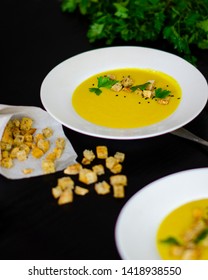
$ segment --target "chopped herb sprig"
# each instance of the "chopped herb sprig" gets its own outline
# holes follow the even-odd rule
[[[106,76],[99,76],[101,77],[97,77],[98,82],[97,87],[89,88],[90,93],[91,92],[93,92],[97,95],[99,95],[103,92],[102,91],[100,88],[105,88],[110,89],[116,82],[117,84],[117,81],[110,78]]]
[[[62,11],[72,13],[78,10],[82,15],[86,16],[89,21],[89,26],[87,32],[88,39],[92,43],[98,40],[102,40],[108,45],[113,44],[118,38],[126,42],[136,42],[140,45],[144,42],[160,41],[162,46],[166,41],[171,49],[192,63],[196,63],[196,58],[192,52],[192,47],[196,47],[200,49],[208,49],[208,0],[172,0],[168,1],[164,0],[144,0],[140,1],[130,0],[123,1],[119,0],[110,1],[88,0],[61,0],[61,7]]]
[[[151,82],[149,82],[139,85],[134,86],[130,88],[133,92],[137,90],[137,89],[144,90],[145,90],[150,83]]]
[[[157,88],[155,91],[155,97],[158,98],[166,98],[171,92],[172,91],[166,90],[161,89],[163,88]]]
[[[165,243],[171,245],[180,245],[180,242],[174,237],[170,236],[170,237],[165,238],[167,239],[160,240],[160,242]]]

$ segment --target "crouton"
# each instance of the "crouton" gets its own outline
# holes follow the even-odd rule
[[[106,159],[108,156],[108,148],[105,146],[97,146],[96,149],[97,158],[102,159]]]
[[[88,185],[89,184],[95,183],[97,180],[97,174],[93,171],[89,169],[85,168],[84,168],[80,170],[79,175],[79,181],[84,183]]]
[[[110,191],[110,185],[105,181],[101,181],[103,182],[99,182],[95,184],[95,191],[98,193],[96,194],[103,195],[108,194]]]

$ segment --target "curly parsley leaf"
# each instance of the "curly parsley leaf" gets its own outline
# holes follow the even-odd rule
[[[96,88],[89,88],[89,91],[94,93],[99,96],[102,92],[100,89],[95,87]]]
[[[151,42],[157,40],[167,42],[170,46],[170,51],[175,51],[180,55],[192,63],[196,64],[196,59],[192,53],[192,46],[196,46],[200,49],[208,49],[208,0],[156,0],[144,0],[142,1],[128,0],[101,1],[97,0],[61,0],[61,11],[72,13],[78,10],[82,15],[86,16],[89,21],[87,36],[90,42],[94,42],[98,40],[105,40],[107,46],[120,39],[126,42],[132,40],[140,45],[143,42]]]
[[[113,80],[106,76],[101,76],[97,78],[98,80],[98,88],[102,87],[110,89],[116,82],[117,84],[117,81],[115,80]]]
[[[208,228],[206,228],[195,238],[194,242],[197,244],[202,240],[205,239],[208,235]]]
[[[139,85],[134,86],[130,88],[133,92],[137,90],[139,88],[141,90],[145,90],[150,83],[151,82],[149,82]]]
[[[172,91],[166,90],[161,89],[163,88],[157,88],[155,91],[155,97],[158,98],[166,98],[171,92]]]
[[[180,245],[180,242],[174,237],[167,237],[166,239],[160,240],[160,242],[172,245]]]
[[[89,88],[90,92],[94,92],[96,95],[100,95],[102,92],[103,91],[99,88],[105,88],[110,89],[114,84],[118,82],[118,81],[108,78],[110,77],[104,76],[99,76],[101,77],[97,77],[98,82],[98,86],[93,88]]]

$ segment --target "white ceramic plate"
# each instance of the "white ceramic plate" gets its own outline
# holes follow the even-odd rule
[[[167,176],[148,185],[135,194],[123,207],[118,218],[115,229],[115,238],[118,251],[122,259],[137,260],[160,260],[160,257],[157,251],[156,244],[156,236],[158,228],[163,219],[172,211],[178,207],[188,202],[204,198],[208,198],[208,168],[201,168],[181,172]]]
[[[186,124],[196,117],[201,111],[205,105],[208,97],[208,90],[207,83],[203,75],[192,65],[183,59],[175,55],[154,49],[139,47],[108,47],[89,51],[75,56],[61,63],[49,72],[42,83],[41,88],[41,100],[46,110],[57,120],[67,127],[78,132],[89,135],[103,138],[118,139],[134,139],[145,138],[160,135],[174,130]],[[73,92],[80,83],[89,77],[97,73],[112,69],[125,68],[125,67],[140,68],[148,68],[164,72],[176,79],[182,88],[182,99],[178,108],[170,117],[156,124],[140,128],[128,129],[114,129],[96,125],[87,121],[79,116],[73,108],[71,100]]]

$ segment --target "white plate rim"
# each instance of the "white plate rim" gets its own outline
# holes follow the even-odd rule
[[[208,181],[208,167],[200,167],[202,168],[197,168],[180,171],[163,177],[145,186],[131,197],[122,208],[117,219],[115,227],[115,243],[121,259],[132,260],[140,259],[143,260],[159,260],[161,259],[157,251],[156,244],[156,235],[159,225],[166,215],[178,207],[190,201],[206,198],[208,198],[208,188],[205,186]],[[153,226],[150,225],[151,233],[146,235],[148,240],[142,240],[143,244],[148,244],[145,248],[150,251],[144,253],[144,247],[141,251],[135,249],[138,245],[142,247],[142,243],[138,244],[133,244],[134,247],[127,245],[125,234],[128,234],[128,239],[135,242],[134,232],[132,235],[132,226],[135,230],[136,223],[128,222],[127,217],[136,207],[141,210],[137,203],[146,203],[141,199],[147,198],[152,193],[153,196],[158,198],[159,192],[165,191],[166,193],[177,192],[178,198],[173,200],[173,195],[169,200],[164,203],[169,205],[168,206],[161,202],[157,201],[157,203],[151,203],[151,209],[154,209],[154,214],[150,214],[156,218]],[[181,187],[181,186],[172,185],[174,180],[187,181],[189,178],[191,184],[195,182],[198,183],[196,186],[185,184]],[[202,179],[206,177],[207,181],[200,185],[198,179],[201,175]],[[136,228],[135,233],[136,235],[138,232],[138,228]],[[160,209],[155,209],[156,204]],[[162,211],[165,206],[167,211]],[[159,214],[159,219],[157,216],[157,210]],[[135,218],[138,213],[134,213]]]
[[[206,104],[208,97],[208,88],[206,80],[200,71],[190,63],[178,56],[161,50],[143,47],[131,46],[97,48],[96,49],[84,52],[69,58],[55,66],[46,76],[41,84],[40,93],[41,102],[50,115],[65,126],[77,132],[92,136],[111,139],[138,139],[161,135],[183,126],[195,118],[203,109]],[[139,68],[150,68],[164,72],[176,78],[184,91],[182,99],[178,108],[170,117],[158,123],[141,128],[129,129],[113,129],[100,126],[91,123],[85,120],[78,115],[73,108],[70,101],[66,97],[66,93],[70,99],[75,88],[84,79],[94,74],[112,69],[130,67],[136,67],[135,61],[132,57],[140,59]],[[183,75],[189,75],[190,82],[192,85],[193,91],[198,90],[198,98],[192,96],[190,102],[187,98],[187,82],[183,86],[184,81],[181,72],[184,68]],[[69,85],[69,76],[73,78],[80,72],[80,80],[76,82],[73,86]],[[148,61],[142,61],[144,56],[148,57]],[[171,62],[175,66],[170,68]],[[173,69],[176,65],[178,69]],[[197,89],[193,87],[197,84]],[[92,65],[88,64],[90,60]],[[124,58],[120,61],[120,57]],[[194,102],[195,106],[192,106]]]

